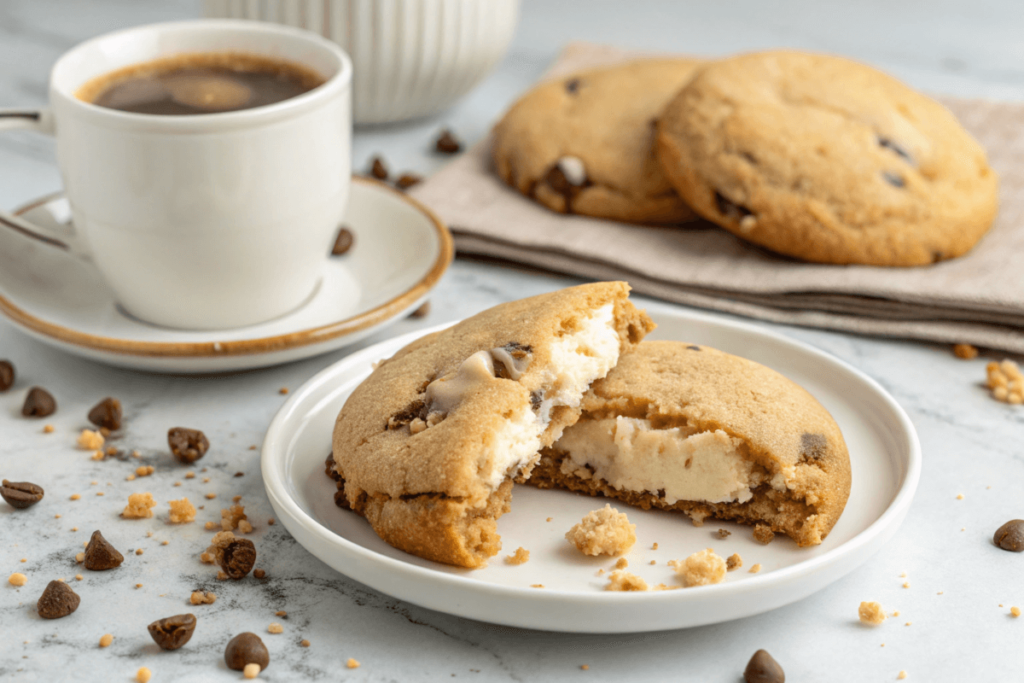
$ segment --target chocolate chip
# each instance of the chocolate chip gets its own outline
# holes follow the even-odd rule
[[[1002,525],[995,533],[993,540],[996,545],[1005,550],[1013,552],[1024,552],[1024,520],[1018,519],[1014,519]]]
[[[943,251],[933,251],[932,256],[933,262],[938,262],[944,260],[946,257]]]
[[[820,434],[816,434],[804,433],[801,437],[801,456],[805,458],[818,459],[822,457],[827,453],[828,447],[827,438]]]
[[[236,472],[233,476],[236,478],[239,478],[244,476],[244,472],[238,471],[240,472]]]
[[[0,363],[0,392],[4,392],[8,390],[13,386],[15,379],[15,372],[14,367],[10,361],[2,360]]]
[[[732,533],[728,530],[723,528],[719,528],[716,533],[716,534],[719,539],[724,539],[728,538]]]
[[[407,425],[415,419],[426,420],[429,411],[423,400],[416,399],[405,409],[389,418],[385,428],[387,430],[395,430]]]
[[[180,427],[176,427],[168,430],[168,442],[173,455],[180,461],[187,464],[193,463],[204,456],[209,447],[209,443],[203,431]]]
[[[230,669],[242,671],[247,664],[254,663],[259,665],[261,670],[265,670],[269,665],[270,658],[267,649],[260,638],[255,633],[245,632],[236,636],[229,641],[226,647],[224,656],[225,662]]]
[[[688,350],[701,351],[701,347],[694,345],[690,345],[685,348]]]
[[[425,301],[424,303],[410,314],[409,317],[418,319],[426,317],[429,314],[431,306],[429,301]]]
[[[416,174],[410,173],[404,173],[396,181],[396,186],[398,189],[405,190],[421,182],[422,181],[422,177]]]
[[[245,577],[252,569],[256,560],[256,551],[252,540],[241,538],[236,538],[227,543],[219,554],[220,566],[229,578],[237,580]]]
[[[188,613],[173,616],[158,620],[148,625],[148,631],[157,645],[164,650],[176,650],[188,643],[195,631],[197,620],[193,614]]]
[[[336,256],[345,254],[350,250],[354,243],[354,234],[346,227],[342,226],[337,234],[335,243],[332,248],[332,255]]]
[[[729,219],[740,221],[744,217],[752,215],[751,211],[744,207],[734,203],[716,191],[715,196],[716,207],[719,213]]]
[[[878,139],[878,144],[882,147],[891,150],[908,162],[912,164],[914,163],[912,158],[908,152],[891,140],[887,138],[879,136]]]
[[[44,497],[44,490],[39,486],[35,484],[27,482],[11,482],[4,479],[0,488],[0,495],[8,504],[17,509],[24,509],[36,504]]]
[[[92,535],[84,553],[84,568],[94,571],[103,571],[119,567],[124,562],[124,556],[105,539],[99,530],[95,530]]]
[[[445,154],[454,154],[461,151],[461,144],[448,129],[444,129],[440,134],[436,141],[435,148],[437,152]]]
[[[37,611],[40,617],[47,619],[56,619],[65,617],[76,611],[80,603],[80,597],[65,582],[53,580],[48,585],[37,602]]]
[[[748,663],[744,672],[744,679],[746,683],[785,683],[785,675],[782,668],[778,663],[767,651],[760,648],[752,657]]]
[[[331,451],[325,460],[325,474],[329,477],[337,481],[340,477],[335,468],[335,460]]]
[[[884,179],[891,185],[898,188],[903,188],[905,185],[905,180],[901,175],[887,171],[882,173]]]
[[[346,496],[343,487],[343,483],[339,483],[339,487],[334,496],[334,501],[336,506],[342,509],[351,509],[351,505]]]
[[[22,408],[22,415],[28,417],[45,417],[53,414],[57,408],[56,402],[52,395],[44,389],[40,387],[32,387],[27,394],[26,399]]]
[[[530,397],[532,410],[535,412],[539,410],[541,406],[542,402],[542,394],[538,391],[532,392]]]
[[[118,399],[107,397],[101,401],[90,410],[88,414],[88,420],[95,425],[113,431],[120,429],[122,424],[122,408],[121,403]]]
[[[568,93],[573,94],[577,93],[581,82],[579,78],[573,78],[565,82],[565,88]]]
[[[378,156],[373,158],[370,173],[373,177],[382,180],[387,180],[388,176],[388,169],[381,157]]]

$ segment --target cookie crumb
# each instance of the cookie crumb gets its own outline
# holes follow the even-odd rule
[[[615,569],[620,570],[628,567],[628,561],[624,558],[619,558],[614,566]]]
[[[96,496],[103,497],[101,496],[105,496],[105,492],[101,491],[97,491],[96,494]],[[152,516],[151,514],[150,516]]]
[[[48,434],[55,432],[55,428],[52,424],[48,424],[43,426],[43,433]]]
[[[531,584],[530,588],[534,588],[543,589],[544,587],[544,585],[542,584]]]
[[[730,531],[723,528],[719,528],[716,533],[717,537],[720,539],[725,539],[732,535]]]
[[[547,517],[546,520],[546,522],[551,522],[553,519],[553,517]]]
[[[581,670],[589,670],[589,666],[587,664],[584,664],[580,665]]]
[[[286,395],[289,393],[289,389],[286,387],[281,387],[278,391],[278,393],[282,395]]]
[[[187,479],[192,479],[196,476],[194,472],[190,471],[185,473],[184,478]]]
[[[108,633],[103,635],[102,635],[99,641],[99,648],[105,648],[112,644],[113,639],[113,635]]]
[[[353,658],[349,658],[346,663],[347,668],[352,669],[359,668],[361,663]]]
[[[906,679],[908,674],[905,670],[901,670],[896,678],[900,680]]]
[[[136,479],[136,475],[134,474],[130,474],[126,476],[126,481],[133,481]]]
[[[80,494],[75,493],[70,496],[70,500],[75,501],[80,499],[81,498]]]
[[[244,506],[236,504],[221,510],[221,520],[220,524],[223,531],[231,531],[238,528],[241,521],[248,520],[244,510]]]
[[[141,548],[139,548],[135,550],[135,554],[138,556],[141,556],[144,552],[145,551]]]
[[[659,546],[660,545],[656,542],[655,541],[652,545],[652,550],[658,550]]]
[[[1020,617],[1022,612],[1020,607],[1014,606],[1010,608],[1010,614],[1015,618],[1016,618]]]
[[[271,526],[275,525],[276,521],[274,518],[269,518],[267,521],[268,526]]]
[[[513,565],[520,565],[529,561],[530,555],[530,551],[520,547],[513,553],[515,554],[505,557],[505,563]]]
[[[964,499],[964,495],[961,493],[962,494],[958,494],[956,497],[957,500],[962,500]]]
[[[141,583],[136,583],[135,586],[136,589],[142,588],[143,586],[143,584]]]
[[[743,566],[743,562],[741,557],[738,553],[734,553],[726,559],[726,565],[727,571],[733,571]]]
[[[953,345],[953,352],[956,357],[961,359],[970,360],[975,358],[979,355],[979,351],[975,346],[968,344],[961,343]]]
[[[278,634],[283,633],[284,630],[282,624],[275,622],[268,625],[268,633],[274,634]]]
[[[75,577],[76,580],[80,581],[84,578],[82,574],[76,574]]]
[[[257,568],[253,570],[253,576],[258,579],[265,578],[266,574],[265,570],[261,568]]]
[[[656,561],[654,560],[652,560],[648,563],[651,565],[656,565]]]
[[[910,584],[909,581],[902,583],[902,587],[905,589],[909,589],[910,588]]]
[[[275,616],[286,618],[287,616],[287,612],[283,610],[282,610],[275,612]]]
[[[986,384],[991,390],[993,398],[999,401],[1010,404],[1019,404],[1024,403],[1024,375],[1017,364],[1013,360],[1005,359],[999,363],[991,362],[986,366],[987,378]]]
[[[238,528],[242,533],[247,534],[251,533],[254,529],[252,525],[246,520],[241,520],[239,523]]]
[[[764,545],[771,543],[775,536],[774,532],[772,530],[768,525],[760,524],[756,524],[753,531],[754,540]]]
[[[884,622],[887,617],[885,612],[879,603],[875,602],[865,602],[860,603],[858,611],[859,618],[862,623],[873,625],[878,625]]]
[[[18,587],[24,586],[27,582],[27,575],[17,572],[10,574],[8,581],[11,585]]]
[[[78,436],[76,441],[79,448],[85,450],[95,451],[101,448],[104,444],[105,440],[102,434],[97,431],[87,429],[83,429]]]
[[[755,574],[760,572],[762,568],[761,564],[757,563],[758,564],[755,564],[750,568],[749,573],[751,573]]]
[[[157,504],[149,492],[131,494],[128,499],[128,502],[122,513],[122,517],[126,519],[135,519],[152,518],[153,514],[152,510]],[[98,492],[99,496],[103,492]]]
[[[173,500],[169,501],[170,512],[169,517],[169,521],[174,524],[182,524],[194,522],[196,514],[196,509],[187,497],[177,500]]]
[[[130,455],[134,458],[141,458],[142,456],[141,452],[138,450],[133,450]]]
[[[621,555],[630,549],[636,540],[634,524],[630,524],[627,515],[606,504],[603,508],[592,511],[566,533],[565,538],[583,554],[594,556],[603,554],[612,555]]]
[[[222,581],[226,580],[228,578],[227,574],[223,571],[218,571],[217,575],[216,576],[217,580]]]
[[[147,683],[151,678],[152,674],[150,670],[146,667],[142,667],[137,670],[136,676],[136,681],[139,683]]]
[[[724,580],[727,569],[726,561],[714,552],[710,547],[692,554],[683,561],[673,560],[667,563],[683,578],[684,586],[700,586],[720,583]]]
[[[606,591],[619,591],[623,592],[642,591],[648,591],[648,584],[641,578],[628,572],[620,571],[613,571],[609,578],[609,582],[605,588]]]
[[[259,664],[254,662],[246,664],[243,670],[243,674],[244,678],[249,679],[256,679],[261,671],[261,668]]]
[[[310,647],[311,644],[309,640],[305,639],[304,639],[300,641],[299,645],[302,647],[306,648]]]
[[[84,562],[85,557],[85,553],[84,552],[80,552],[76,554],[75,559],[77,563],[80,563]]]
[[[190,599],[191,605],[212,604],[216,601],[216,595],[211,592],[195,591],[191,593]]]
[[[209,500],[215,499],[216,497],[216,493],[210,492],[205,494],[205,498]]]
[[[137,477],[143,477],[152,475],[154,471],[154,466],[140,466],[136,469],[135,473]]]

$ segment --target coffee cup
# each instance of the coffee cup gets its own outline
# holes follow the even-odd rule
[[[255,324],[286,314],[306,301],[317,287],[346,205],[351,181],[351,62],[337,45],[313,33],[289,27],[235,20],[199,20],[142,26],[105,35],[76,46],[59,59],[51,71],[48,107],[35,110],[0,110],[0,130],[27,129],[54,135],[59,168],[73,221],[63,232],[42,228],[10,214],[0,212],[0,224],[93,263],[125,312],[151,324],[185,329],[221,329]],[[263,106],[193,115],[166,115],[119,110],[81,98],[82,87],[104,76],[158,60],[210,54],[229,55],[289,64],[319,75],[322,82],[307,91]]]

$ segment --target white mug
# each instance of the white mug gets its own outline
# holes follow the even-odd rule
[[[26,128],[55,135],[58,161],[74,224],[59,235],[2,212],[0,224],[93,261],[127,313],[147,322],[176,328],[215,329],[243,326],[272,319],[299,307],[316,289],[348,199],[351,176],[351,61],[336,44],[305,30],[247,21],[201,20],[144,26],[108,34],[79,45],[60,58],[51,72],[48,108],[32,111],[0,110],[0,130]],[[138,114],[101,107],[75,98],[76,91],[91,79],[129,66],[180,53],[238,52],[276,58],[302,65],[320,74],[326,82],[308,92],[274,104],[237,111],[186,116]]]

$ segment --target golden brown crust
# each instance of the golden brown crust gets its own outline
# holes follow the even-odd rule
[[[701,215],[746,240],[788,256],[819,263],[894,266],[926,265],[967,253],[989,228],[997,210],[998,179],[987,163],[985,152],[946,108],[896,80],[865,65],[835,57],[790,51],[745,54],[712,63],[699,71],[659,117],[656,151],[660,164],[681,196]]]

